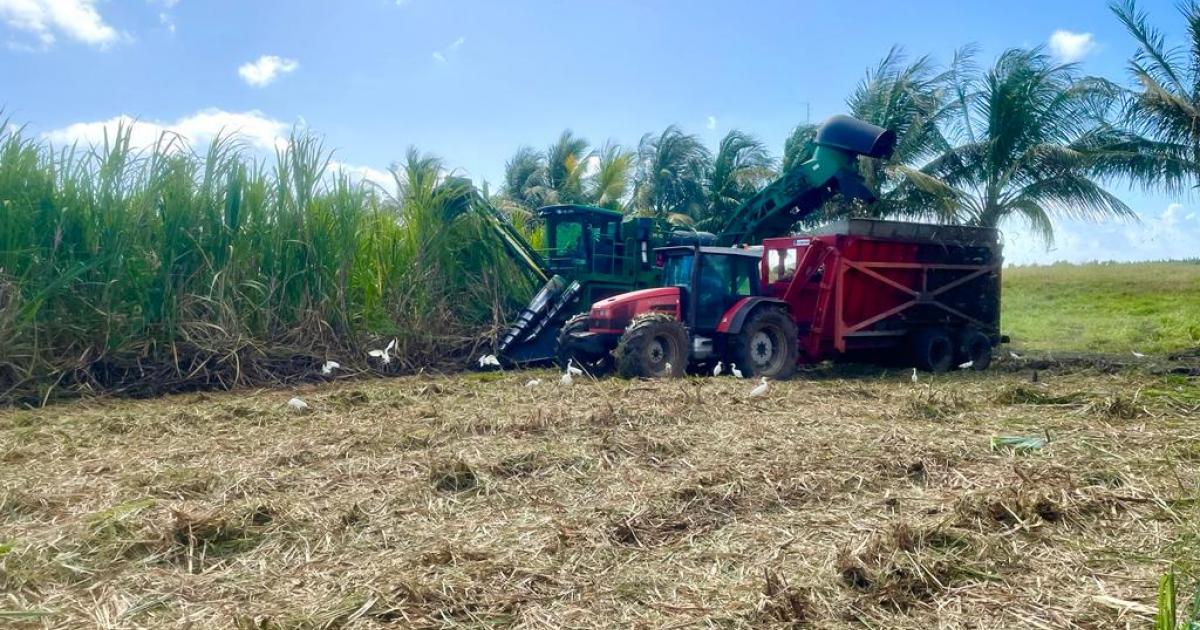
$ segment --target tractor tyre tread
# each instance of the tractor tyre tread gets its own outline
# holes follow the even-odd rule
[[[675,378],[684,376],[689,353],[689,335],[683,323],[667,313],[647,313],[637,317],[629,324],[620,338],[613,354],[616,361],[617,373],[624,378],[650,377],[655,375],[647,373],[644,359],[647,346],[655,336],[666,334],[674,338],[680,355],[675,360],[667,359],[671,364],[671,373],[658,376]]]
[[[739,333],[729,340],[729,349],[730,361],[736,364],[746,378],[764,376],[778,380],[786,379],[792,376],[796,370],[799,358],[798,332],[795,323],[784,309],[774,306],[767,306],[758,308],[748,316]],[[771,373],[759,373],[749,355],[750,349],[750,341],[756,332],[766,326],[777,328],[784,341],[787,353],[779,367]]]

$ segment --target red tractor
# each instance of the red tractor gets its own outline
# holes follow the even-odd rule
[[[680,246],[657,249],[666,286],[617,295],[595,303],[588,313],[569,320],[559,337],[560,354],[598,372],[614,367],[624,377],[680,376],[719,361],[736,365],[743,375],[785,378],[800,364],[841,357],[911,365],[934,373],[958,367],[980,370],[988,368],[993,347],[1002,341],[999,331],[1001,253],[998,234],[994,229],[853,219],[807,235],[766,239],[759,248]]]

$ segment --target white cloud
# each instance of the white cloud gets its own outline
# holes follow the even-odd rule
[[[396,186],[396,181],[392,174],[388,171],[366,166],[349,164],[334,160],[329,163],[328,170],[329,174],[345,173],[351,180],[371,183],[379,186],[389,193],[394,193]]]
[[[465,38],[460,36],[445,49],[441,51],[434,51],[431,56],[434,60],[440,63],[445,63],[462,47],[465,42]]]
[[[706,128],[709,130],[715,130],[718,122],[717,118],[714,116],[707,116]]]
[[[264,150],[280,149],[287,146],[287,137],[290,127],[288,123],[267,117],[260,111],[230,112],[210,107],[172,122],[160,122],[139,120],[127,115],[122,115],[101,121],[76,123],[44,134],[47,139],[56,144],[98,145],[103,143],[106,136],[111,140],[119,127],[130,130],[130,141],[133,148],[142,149],[152,147],[164,133],[178,134],[194,146],[210,141],[218,135],[235,135],[250,146]]]
[[[1060,60],[1069,63],[1079,61],[1096,49],[1097,45],[1091,33],[1076,33],[1068,30],[1058,29],[1049,37],[1049,47],[1054,56]]]
[[[1112,220],[1101,223],[1071,220],[1054,222],[1055,232],[1054,246],[1047,248],[1039,238],[1017,220],[1005,226],[1005,261],[1011,264],[1046,264],[1059,261],[1078,263],[1097,261],[1128,261],[1196,258],[1200,250],[1200,212],[1188,211],[1182,203],[1170,203],[1163,212],[1143,211],[1138,213],[1141,219],[1137,222]]]
[[[44,48],[52,45],[60,34],[74,40],[103,49],[119,40],[123,36],[115,29],[106,23],[96,8],[96,0],[0,0],[0,21],[12,28],[33,34]]]
[[[271,83],[283,74],[290,73],[298,69],[299,65],[298,61],[273,55],[262,55],[257,60],[242,65],[238,69],[239,76],[248,84],[255,87],[262,87]]]

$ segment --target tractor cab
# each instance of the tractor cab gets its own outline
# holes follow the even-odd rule
[[[762,251],[727,247],[668,247],[656,250],[663,262],[664,286],[680,288],[682,318],[690,329],[698,331],[715,331],[729,308],[745,298],[759,295],[761,291],[759,273]]]
[[[545,221],[545,258],[551,271],[556,274],[575,275],[582,273],[592,273],[607,274],[622,273],[620,259],[623,255],[621,227],[623,215],[618,212],[597,207],[578,205],[557,205],[540,208],[537,213]]]

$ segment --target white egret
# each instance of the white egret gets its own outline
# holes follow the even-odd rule
[[[974,364],[973,360],[968,361],[958,365],[958,368],[964,370],[972,368]]]
[[[737,367],[736,363],[730,363],[730,370],[733,376],[739,379],[744,378],[742,371]]]
[[[767,377],[763,376],[761,379],[760,384],[750,391],[750,397],[762,397],[767,394],[769,386]]]
[[[390,364],[392,358],[391,353],[394,349],[397,343],[394,338],[386,347],[385,349],[381,350],[376,349],[368,352],[369,356],[380,359],[382,364],[385,365]]]
[[[531,388],[540,385],[542,381],[539,379],[530,379],[525,385],[526,388]]]
[[[560,379],[560,382],[562,385],[569,386],[573,384],[573,377],[570,371],[565,371]]]
[[[1016,352],[1009,350],[1009,355],[1012,359],[1016,360],[1020,360],[1022,357],[1018,354]]]
[[[567,372],[575,376],[579,376],[584,374],[583,370],[573,365],[573,359],[568,359],[568,363],[566,368]]]
[[[294,411],[301,413],[307,411],[309,407],[307,403],[298,397],[294,397],[287,401],[287,406]]]
[[[723,369],[723,365],[721,361],[718,361],[713,370],[712,374],[715,378],[721,375]]]
[[[321,370],[321,374],[326,376],[330,376],[334,370],[342,368],[338,362],[332,361],[327,361],[322,364]]]
[[[1146,355],[1142,353],[1135,350],[1133,352],[1132,350],[1132,355],[1136,358],[1145,358]]]
[[[481,356],[478,360],[479,368],[490,367],[502,368],[501,364],[496,356],[491,354]]]
[[[913,384],[918,383],[919,379],[918,378],[917,368],[914,367],[912,370],[911,381]]]

